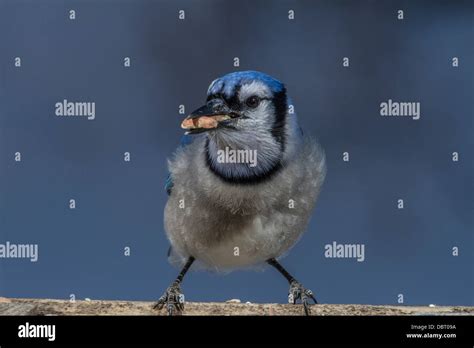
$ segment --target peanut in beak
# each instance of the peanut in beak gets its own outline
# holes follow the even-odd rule
[[[217,115],[213,116],[203,116],[196,118],[187,118],[183,120],[181,124],[181,128],[186,129],[196,129],[200,128],[209,129],[217,128],[219,122],[225,120],[230,119],[229,115]]]

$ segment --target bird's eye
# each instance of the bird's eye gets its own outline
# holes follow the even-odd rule
[[[246,105],[251,108],[255,108],[259,105],[260,101],[260,98],[256,96],[250,96],[246,101]]]

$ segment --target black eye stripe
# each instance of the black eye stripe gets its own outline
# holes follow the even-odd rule
[[[275,98],[267,97],[260,97],[256,95],[251,96],[242,101],[240,101],[236,94],[229,98],[221,93],[214,93],[206,97],[206,102],[216,99],[222,100],[230,109],[235,110],[242,110],[242,106],[246,106],[249,108],[257,108],[262,100],[271,101]],[[248,100],[253,97],[257,98],[257,103],[254,105],[249,105]]]
[[[244,100],[244,101],[252,97],[256,97],[260,100],[272,100],[272,98],[268,97],[267,97],[251,96],[247,98]]]

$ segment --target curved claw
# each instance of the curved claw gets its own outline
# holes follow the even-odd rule
[[[153,307],[153,309],[161,310],[163,308],[166,301],[166,296],[164,295],[162,296],[161,296],[157,302]]]
[[[167,311],[169,316],[172,316],[174,313],[175,306],[174,305],[169,303],[167,306]]]
[[[307,315],[308,317],[311,313],[310,307],[309,306],[306,300],[304,302],[303,300],[303,305],[306,317]]]
[[[166,309],[169,316],[176,315],[180,315],[184,309],[185,298],[181,291],[180,287],[178,282],[174,282],[159,299],[152,309],[162,310],[166,305]]]
[[[300,300],[303,305],[305,314],[307,316],[311,314],[310,305],[309,300],[313,300],[316,305],[318,303],[315,298],[312,291],[304,288],[301,284],[296,281],[292,281],[290,284],[289,296],[288,297],[289,303],[296,304],[297,300]]]
[[[307,288],[305,292],[306,294],[306,295],[310,297],[314,302],[314,304],[318,304],[318,303],[315,297],[314,296],[312,291],[308,289]]]

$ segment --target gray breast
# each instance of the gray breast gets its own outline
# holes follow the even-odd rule
[[[300,150],[271,180],[254,185],[238,185],[226,183],[208,170],[202,149],[204,139],[200,139],[194,143],[179,151],[169,164],[174,186],[165,210],[165,230],[176,254],[180,260],[192,255],[206,267],[220,270],[254,265],[262,262],[271,257],[278,257],[291,248],[305,230],[325,176],[326,168],[324,153],[316,141],[306,137]],[[237,248],[240,256],[234,256]]]

